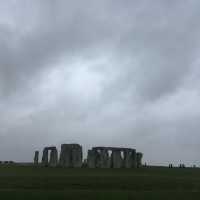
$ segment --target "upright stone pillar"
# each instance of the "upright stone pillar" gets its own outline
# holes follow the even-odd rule
[[[56,167],[57,166],[58,158],[58,153],[56,148],[52,148],[51,150],[50,157],[49,165],[52,167]]]
[[[125,154],[124,161],[124,167],[127,168],[136,168],[136,150],[134,149],[130,149],[132,150],[128,149],[124,151],[124,156]]]
[[[44,166],[48,166],[48,148],[45,147],[43,151],[42,162],[42,163]]]
[[[38,165],[39,159],[39,151],[35,151],[34,158],[34,164],[37,165]]]
[[[78,144],[62,144],[61,147],[60,162],[60,166],[67,167],[81,167],[82,165],[82,147]]]
[[[131,148],[113,147],[105,147],[99,146],[97,147],[93,147],[92,150],[88,150],[87,164],[89,168],[123,168],[121,167],[128,168],[134,168],[142,166],[142,158],[143,154],[141,153],[137,153],[136,155],[136,150]],[[110,157],[109,151],[113,152],[112,153]]]
[[[97,149],[95,151],[95,159],[96,157],[95,162],[96,168],[101,168],[102,166],[101,154],[101,150]]]
[[[137,158],[136,151],[134,148],[131,153],[132,163],[132,168],[137,168]]]
[[[131,152],[130,150],[125,150],[124,153],[124,168],[131,168],[132,166],[132,162],[133,164]]]
[[[87,164],[88,168],[96,168],[96,154],[94,150],[88,150],[87,160]]]
[[[137,152],[136,154],[137,166],[138,168],[142,167],[142,160],[143,154],[141,152]]]
[[[113,150],[112,153],[111,158],[112,156],[112,167],[115,168],[122,168],[123,164],[123,160],[121,156],[121,151],[119,150]]]
[[[62,144],[61,147],[60,160],[59,162],[60,166],[65,167],[70,167],[71,163],[71,152],[70,145],[66,144]]]
[[[107,149],[103,149],[102,151],[101,149],[100,156],[100,168],[110,168],[111,166],[111,160],[110,162],[111,159],[109,157],[108,150]]]
[[[71,147],[71,167],[78,168],[82,167],[82,147],[78,144],[72,144]]]

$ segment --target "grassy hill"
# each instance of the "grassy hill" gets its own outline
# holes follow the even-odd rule
[[[28,166],[0,165],[0,195],[1,199],[43,199],[41,200],[50,199],[70,199],[77,200],[75,199],[88,200],[108,200],[145,199],[151,200],[162,199],[183,199],[181,200],[190,199],[200,199],[200,169],[185,168],[185,169],[174,168],[172,169],[160,167],[156,167],[136,169],[86,169],[88,168],[78,169],[52,168],[48,168]]]

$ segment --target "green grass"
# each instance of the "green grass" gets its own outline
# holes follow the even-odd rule
[[[131,199],[146,199],[151,200],[161,199],[165,200],[178,199],[186,200],[193,199],[200,199],[200,169],[181,169],[175,168],[173,169],[153,167],[155,168],[129,169],[74,169],[54,168],[32,167],[28,166],[24,167],[20,166],[2,166],[0,168],[0,199],[44,199],[71,199],[104,200],[109,199],[113,200],[124,199],[122,200]]]

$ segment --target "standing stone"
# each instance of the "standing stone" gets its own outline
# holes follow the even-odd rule
[[[42,162],[42,163],[44,166],[48,166],[48,149],[46,146],[43,151]]]
[[[137,152],[136,155],[137,164],[137,168],[143,167],[142,166],[142,160],[143,154],[141,152]]]
[[[53,147],[45,147],[43,151],[42,161],[42,165],[48,167],[46,166],[50,166],[54,167],[57,166],[58,154],[56,147],[52,146]],[[48,155],[49,154],[48,152],[50,151],[50,161]]]
[[[127,168],[132,168],[133,164],[132,153],[133,152],[129,150],[125,150],[124,153],[124,167]]]
[[[105,147],[100,146],[96,147],[93,147],[92,150],[90,150],[88,151],[87,164],[89,168],[123,168],[121,167],[128,168],[136,168],[137,166],[137,159],[136,150],[131,148]],[[111,155],[111,157],[109,153],[110,151],[112,152]]]
[[[95,164],[96,168],[101,168],[101,150],[95,150]]]
[[[37,165],[38,165],[39,159],[39,151],[35,151],[34,160],[34,164]]]
[[[121,156],[121,151],[119,150],[113,150],[112,153],[111,158],[112,156],[112,167],[115,168],[122,168],[123,164],[123,160]]]
[[[72,144],[71,147],[71,167],[78,168],[82,167],[82,147],[78,144]]]
[[[78,144],[62,144],[61,147],[60,160],[59,162],[60,166],[65,167],[81,167],[82,165],[82,147]]]
[[[87,160],[87,164],[88,168],[96,168],[96,154],[95,150],[88,150]]]
[[[103,149],[100,151],[99,160],[100,158],[99,164],[100,168],[110,168],[111,166],[111,159],[109,157],[108,150],[107,149]]]
[[[60,166],[65,167],[70,167],[71,161],[71,152],[70,145],[68,144],[62,144],[61,147],[60,160],[59,162]]]
[[[58,166],[57,165],[58,159],[58,153],[56,147],[53,147],[49,150],[51,150],[50,157],[49,166],[54,167]]]
[[[137,156],[136,151],[134,148],[131,152],[132,162],[132,168],[137,168]]]

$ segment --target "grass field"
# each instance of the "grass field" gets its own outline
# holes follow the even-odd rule
[[[159,168],[125,169],[74,169],[52,168],[13,166],[2,166],[0,168],[0,199],[25,199],[29,200],[36,199],[42,200],[49,199],[70,199],[74,200],[78,199],[85,200],[111,200],[142,199],[155,200],[160,199],[164,200],[179,199],[185,200],[196,199],[200,199],[200,169],[177,169]]]

